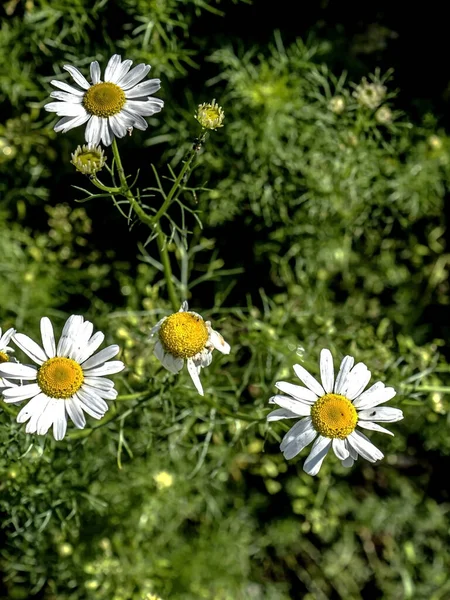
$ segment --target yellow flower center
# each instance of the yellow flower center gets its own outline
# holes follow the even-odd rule
[[[311,417],[314,428],[323,436],[330,438],[334,438],[345,439],[348,435],[354,431],[358,420],[357,411],[351,402],[344,396],[330,393],[323,396],[317,400],[311,409]]]
[[[209,129],[213,130],[223,126],[223,121],[225,117],[223,109],[213,99],[213,103],[204,103],[198,106],[196,117],[199,122],[203,128]]]
[[[177,358],[189,358],[194,356],[204,348],[208,338],[208,331],[204,320],[200,317],[189,312],[180,312],[170,315],[162,324],[159,331],[159,338],[165,350]]]
[[[84,380],[84,375],[81,366],[75,361],[71,359],[63,357],[56,357],[48,360],[40,367],[37,376],[37,382],[42,391],[48,396],[54,398],[66,399],[72,397],[80,388]]]
[[[7,353],[5,352],[0,351],[0,363],[8,362],[9,361],[9,357]]]
[[[103,82],[91,86],[86,92],[83,99],[83,107],[91,114],[100,117],[107,118],[119,113],[126,103],[126,97],[124,92],[120,87],[113,83],[109,82]]]

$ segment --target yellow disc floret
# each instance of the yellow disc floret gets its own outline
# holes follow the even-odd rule
[[[83,107],[91,114],[103,118],[107,118],[119,113],[126,103],[126,97],[124,92],[120,87],[113,83],[109,82],[103,82],[91,86],[86,92],[83,99]]]
[[[84,375],[81,366],[75,361],[69,358],[61,357],[56,357],[48,360],[40,367],[37,376],[37,382],[42,391],[48,396],[54,398],[66,399],[72,397],[80,388],[84,380]]]
[[[358,418],[356,409],[350,401],[344,396],[330,393],[319,398],[311,408],[311,417],[314,428],[323,436],[330,438],[334,438],[345,439],[349,434],[353,432],[356,426]]]
[[[170,315],[162,324],[159,331],[159,337],[165,351],[177,358],[189,358],[194,356],[204,348],[208,338],[208,331],[204,320],[199,316],[189,312],[180,312]]]
[[[8,354],[6,352],[0,351],[0,363],[8,362],[9,360]]]

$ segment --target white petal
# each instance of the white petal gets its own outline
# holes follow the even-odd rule
[[[80,348],[80,350],[77,354],[77,360],[80,364],[88,359],[100,346],[103,342],[105,337],[103,333],[99,331],[92,336],[88,342],[86,342],[83,348]]]
[[[43,407],[45,407],[45,402],[46,396],[43,394],[39,394],[31,399],[20,411],[17,416],[17,423],[23,423],[27,421],[35,414],[39,417],[42,411]]]
[[[348,440],[353,447],[364,458],[370,462],[376,462],[377,460],[381,460],[384,456],[382,452],[374,445],[370,441],[366,436],[357,430],[355,430],[348,436]]]
[[[118,345],[111,345],[99,352],[81,364],[83,371],[97,366],[103,364],[119,353],[120,349]]]
[[[83,402],[85,406],[92,408],[96,412],[105,414],[109,408],[108,405],[99,395],[92,391],[87,391],[83,385],[77,392],[78,398]]]
[[[204,394],[202,385],[200,381],[199,374],[199,370],[191,359],[187,359],[187,365],[188,371],[197,390],[200,395],[203,396]]]
[[[280,395],[275,395],[268,400],[272,404],[276,404],[282,408],[288,409],[293,412],[299,416],[309,416],[311,413],[311,405],[305,402],[300,401],[292,398],[288,396]]]
[[[189,306],[187,300],[183,301],[178,312],[187,312],[189,310]]]
[[[87,384],[85,379],[81,389],[87,393],[87,394],[96,395],[105,400],[116,400],[118,393],[114,388],[104,389],[100,389],[96,387],[91,386]]]
[[[90,416],[95,419],[98,420],[102,419],[104,417],[104,413],[93,409],[92,407],[85,404],[81,399],[77,398],[74,399],[77,400],[79,407]]]
[[[37,370],[35,367],[23,365],[18,363],[9,362],[7,363],[0,363],[0,375],[8,378],[17,379],[32,380],[36,380],[37,376]]]
[[[354,407],[361,409],[367,409],[386,402],[393,398],[397,394],[393,387],[385,387],[382,382],[377,382],[353,401]]]
[[[54,132],[61,132],[65,133],[70,130],[83,124],[91,118],[91,117],[87,111],[83,111],[85,112],[79,116],[73,117],[64,117],[58,121],[54,127]]]
[[[371,377],[371,372],[369,371],[364,363],[359,363],[353,367],[347,378],[347,384],[343,388],[341,393],[346,396],[350,401],[360,395],[367,385]]]
[[[121,56],[116,54],[109,59],[107,66],[105,70],[105,74],[104,78],[105,82],[117,82],[117,80],[114,76],[116,72],[116,69],[120,67],[121,63]]]
[[[122,125],[128,128],[131,127],[144,131],[148,128],[148,124],[143,117],[129,106],[125,105],[124,107],[118,116]]]
[[[87,90],[91,87],[87,80],[85,78],[78,69],[70,65],[64,65],[64,69],[69,72],[78,85],[85,90]]]
[[[126,93],[126,98],[143,98],[149,96],[159,90],[161,86],[161,81],[158,79],[152,79],[145,82],[139,84],[130,89]]]
[[[351,369],[354,363],[354,358],[350,356],[345,356],[341,363],[339,372],[336,378],[335,384],[335,388],[334,390],[336,394],[342,394],[342,389],[346,384],[347,380],[347,376]]]
[[[113,388],[115,384],[112,380],[102,377],[91,377],[85,376],[84,383],[89,385],[100,390],[109,390]]]
[[[65,401],[67,413],[74,424],[78,429],[82,429],[85,427],[86,423],[85,417],[78,398],[74,397],[69,399]]]
[[[95,85],[100,82],[101,74],[100,67],[98,61],[93,61],[90,66],[90,73],[92,84]]]
[[[141,81],[149,72],[151,68],[150,65],[139,64],[135,67],[125,75],[115,82],[125,91],[129,89]]]
[[[299,453],[316,438],[317,433],[313,427],[310,417],[301,420],[292,427],[283,438],[283,439],[280,445],[280,449],[287,460],[294,458]]]
[[[349,438],[348,437],[343,441],[345,441],[346,447],[349,452],[350,457],[355,461],[356,461],[358,457],[358,453],[355,448],[354,448],[350,442]]]
[[[40,323],[41,335],[42,339],[43,347],[45,351],[48,358],[53,358],[56,354],[56,348],[53,327],[51,322],[48,317],[42,317]]]
[[[57,101],[46,104],[44,107],[48,112],[55,112],[59,116],[63,117],[64,116],[77,117],[85,114],[86,110],[80,103],[76,103],[62,102]]]
[[[96,146],[100,143],[101,139],[101,120],[97,115],[92,115],[87,125],[85,132],[85,139],[88,144]]]
[[[112,82],[117,84],[117,82],[121,80],[129,71],[132,65],[133,61],[131,60],[126,60],[121,63],[121,64],[117,66],[114,72],[113,78],[111,80]]]
[[[332,442],[332,444],[333,450],[338,459],[342,461],[346,460],[350,455],[349,450],[348,450],[344,440],[338,438],[334,438]]]
[[[354,460],[351,456],[348,456],[346,459],[341,462],[342,466],[346,468],[348,468],[352,467],[355,461]]]
[[[124,363],[120,361],[111,361],[101,366],[93,368],[85,372],[85,376],[91,377],[94,376],[100,376],[114,374],[122,371],[125,367]]]
[[[303,470],[310,475],[314,476],[318,473],[331,445],[332,441],[331,439],[324,437],[319,435],[313,445],[310,453],[305,462],[303,466]]]
[[[25,429],[26,433],[36,433],[37,429],[37,425],[40,418],[45,411],[47,406],[52,401],[49,397],[42,393],[37,398],[36,396],[35,400],[39,399],[41,403],[40,408],[34,407],[33,411]]]
[[[281,391],[289,395],[298,400],[306,402],[310,404],[314,404],[318,398],[317,394],[308,389],[298,385],[293,384],[286,382],[281,381],[275,383],[275,387],[276,387]]]
[[[6,403],[11,403],[20,402],[27,399],[31,398],[41,393],[41,389],[37,383],[30,384],[8,388],[2,392]]]
[[[55,440],[59,441],[63,439],[66,433],[67,427],[67,420],[64,400],[60,400],[54,405],[53,426],[53,435]]]
[[[16,333],[13,337],[15,344],[35,362],[39,365],[42,365],[47,359],[45,353],[39,345],[26,335],[20,333]]]
[[[101,139],[104,145],[107,146],[111,145],[114,136],[113,135],[112,131],[109,126],[108,119],[104,118],[103,117],[101,124]]]
[[[167,318],[168,317],[163,317],[163,318],[159,320],[155,326],[150,330],[149,336],[151,337],[155,335],[159,330],[162,324]]]
[[[365,429],[372,430],[384,433],[393,436],[395,435],[392,432],[376,423],[371,421],[358,421],[358,427],[361,427]]]
[[[396,422],[403,419],[403,414],[401,410],[396,408],[386,407],[382,407],[378,408],[372,408],[365,410],[360,410],[358,413],[358,419],[362,420],[384,422]]]
[[[325,391],[321,385],[305,368],[298,364],[293,367],[296,374],[303,383],[312,391],[319,396],[325,395]]]
[[[71,315],[67,320],[63,328],[59,342],[57,348],[57,356],[62,357],[70,357],[70,353],[72,349],[73,344],[76,343],[78,332],[82,325],[84,320],[82,316],[78,315]]]
[[[1,333],[1,327],[0,329],[0,351],[6,351],[13,352],[13,349],[8,347],[8,345],[11,340],[11,339],[15,333],[15,329],[13,328],[8,329],[2,336]]]
[[[176,374],[181,371],[184,365],[184,360],[181,358],[177,358],[173,356],[169,353],[165,353],[162,362],[163,366],[172,373]]]
[[[289,418],[287,419],[294,418],[298,418],[297,414],[287,409],[281,408],[273,411],[267,415],[267,420],[268,422],[281,420],[282,419]]]
[[[160,341],[158,340],[155,345],[154,348],[154,353],[161,362],[163,362],[165,353],[164,349]]]
[[[76,95],[71,93],[60,91],[53,91],[55,92],[51,92],[50,97],[56,99],[60,101],[69,103],[70,104],[77,104],[82,103],[83,99],[83,97],[79,95]]]
[[[80,90],[64,82],[61,82],[57,80],[53,80],[49,83],[54,86],[71,94],[76,96],[83,97],[86,91]]]
[[[212,329],[210,331],[210,340],[213,345],[215,349],[219,350],[222,353],[226,355],[230,353],[230,346],[218,332]]]
[[[127,133],[127,128],[126,126],[118,116],[114,115],[109,118],[109,124],[113,133],[115,137],[119,138],[123,138]]]
[[[36,430],[37,435],[45,435],[53,423],[55,416],[58,412],[58,403],[63,403],[64,401],[60,399],[51,398],[37,421]]]
[[[322,349],[320,356],[320,367],[322,384],[324,389],[326,393],[330,393],[333,391],[334,381],[334,367],[333,360],[331,352],[327,349]]]
[[[145,101],[127,100],[126,107],[127,109],[131,109],[135,111],[142,116],[151,116],[161,111],[164,106],[164,102],[162,100],[155,98],[151,98]]]

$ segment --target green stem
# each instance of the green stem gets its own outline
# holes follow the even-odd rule
[[[147,225],[153,229],[153,219],[148,215],[145,212],[137,201],[129,188],[124,169],[123,168],[116,140],[114,137],[112,144],[113,153],[121,185],[121,192],[129,202],[140,221]]]
[[[1,400],[0,401],[0,407],[8,414],[15,417],[17,414],[16,410],[15,410],[7,403]]]
[[[430,392],[450,392],[450,387],[448,386],[420,386],[416,387],[412,386],[404,386],[410,389],[408,390],[410,391],[414,391],[421,392],[419,391]]]
[[[164,271],[164,275],[166,282],[169,298],[172,305],[172,309],[176,312],[179,310],[180,304],[175,289],[169,255],[168,248],[165,237],[160,227],[159,222],[155,226],[157,233],[157,243],[160,256]]]
[[[155,223],[159,221],[161,217],[165,214],[167,210],[183,180],[188,174],[191,168],[193,160],[197,154],[199,148],[204,141],[205,135],[200,138],[198,145],[196,144],[189,154],[185,162],[183,167],[175,181],[164,202],[156,214],[152,219]]]
[[[113,187],[109,187],[100,182],[95,175],[91,178],[92,183],[97,187],[103,191],[113,194],[120,193],[122,192],[122,188]]]

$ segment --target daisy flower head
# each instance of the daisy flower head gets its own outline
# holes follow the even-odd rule
[[[165,103],[160,99],[150,96],[160,89],[160,79],[153,79],[142,82],[151,69],[150,65],[140,64],[131,69],[132,60],[123,60],[119,55],[113,55],[108,62],[102,81],[99,63],[95,61],[90,64],[90,83],[76,67],[64,64],[64,69],[68,71],[79,88],[54,79],[50,83],[59,90],[51,93],[51,97],[57,100],[44,106],[47,111],[56,113],[61,118],[54,127],[55,131],[64,133],[75,127],[86,124],[85,139],[89,146],[96,146],[101,142],[106,146],[110,145],[115,137],[122,138],[133,128],[147,130],[148,124],[144,118],[160,112]]]
[[[46,316],[40,320],[42,347],[25,334],[15,333],[12,337],[14,343],[37,364],[37,367],[8,362],[0,364],[0,375],[13,380],[22,380],[22,385],[7,388],[3,392],[5,402],[14,403],[30,400],[17,415],[17,422],[22,423],[27,422],[26,432],[44,435],[53,424],[53,434],[56,440],[62,440],[65,436],[68,416],[77,428],[82,429],[86,426],[85,413],[96,419],[101,419],[109,408],[105,400],[114,400],[117,396],[113,381],[104,377],[124,370],[124,364],[120,361],[110,361],[119,351],[118,345],[112,345],[94,354],[104,340],[104,334],[100,332],[93,333],[93,324],[78,315],[72,315],[65,324],[57,345],[51,322]]]
[[[320,357],[321,384],[300,365],[294,365],[294,372],[306,387],[281,381],[275,384],[278,389],[286,395],[275,395],[268,401],[281,407],[268,414],[267,421],[273,421],[303,417],[287,432],[281,443],[280,448],[286,459],[292,459],[308,445],[314,441],[311,451],[304,464],[304,471],[311,475],[317,474],[328,451],[332,447],[335,454],[345,467],[351,467],[359,455],[373,463],[384,456],[357,427],[394,435],[379,424],[399,421],[404,417],[401,409],[378,406],[395,397],[396,391],[391,387],[387,387],[380,381],[364,391],[371,377],[371,373],[363,362],[354,365],[354,358],[346,355],[341,363],[339,371],[335,379],[333,360],[330,350],[322,349]]]
[[[13,328],[8,329],[3,335],[1,326],[0,329],[0,364],[4,363],[9,362],[10,359],[9,354],[15,350],[8,345],[10,342],[12,337],[15,332]],[[0,376],[0,391],[11,384]]]
[[[185,300],[181,306],[179,311],[161,319],[151,331],[150,336],[158,336],[154,350],[155,354],[165,368],[173,373],[177,373],[183,368],[185,359],[188,371],[199,394],[204,395],[203,389],[199,376],[202,367],[211,365],[213,349],[217,349],[224,354],[229,354],[230,346],[216,330],[212,329],[210,321],[206,321],[197,313],[188,310],[188,304]]]

